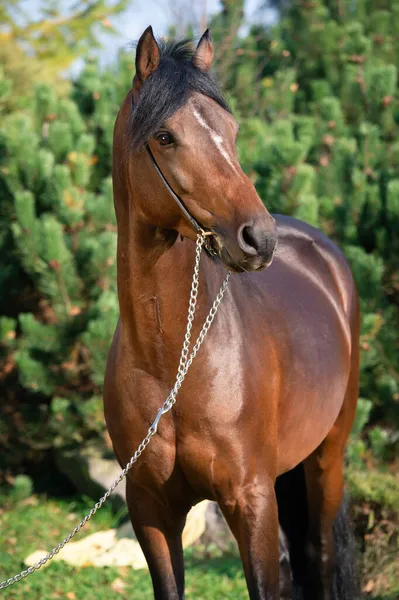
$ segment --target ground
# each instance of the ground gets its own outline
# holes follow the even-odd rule
[[[24,569],[23,560],[29,553],[39,548],[51,549],[74,527],[93,505],[90,499],[79,497],[57,499],[33,495],[21,501],[4,494],[0,496],[0,581]],[[60,598],[70,600],[115,600],[119,598],[129,600],[152,600],[153,596],[148,571],[134,571],[129,568],[75,568],[56,561],[8,589],[3,596],[9,600],[51,600]],[[363,557],[363,598],[372,598],[376,600],[396,600],[399,596],[399,580],[395,561],[396,525],[385,515],[377,514],[372,506],[358,502],[356,509],[356,527],[366,547]],[[186,566],[187,600],[244,600],[248,598],[240,561],[236,555],[221,557],[216,549],[197,547],[186,552]],[[122,515],[114,515],[106,505],[94,517],[79,536],[115,526]]]
[[[4,495],[0,500],[0,528],[1,532],[0,551],[0,579],[2,580],[24,569],[23,559],[31,552],[38,548],[50,549],[60,541],[91,508],[92,502],[88,499],[77,498],[72,500],[52,500],[44,497],[32,496],[21,502],[13,503]],[[152,588],[148,571],[134,571],[128,567],[116,568],[97,568],[89,567],[78,569],[59,562],[46,567],[10,588],[5,592],[7,600],[29,599],[34,600],[50,600],[61,598],[72,600],[103,600],[128,599],[153,600]],[[218,557],[214,551],[209,557],[200,549],[186,552],[187,599],[205,600],[229,598],[239,599],[246,598],[246,589],[240,563],[236,556]],[[108,507],[103,507],[85,528],[85,532],[91,533],[114,526],[118,520]]]

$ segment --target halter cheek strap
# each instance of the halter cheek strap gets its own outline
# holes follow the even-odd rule
[[[148,144],[146,144],[146,148],[152,163],[158,175],[168,191],[175,201],[181,211],[197,233],[200,233],[203,237],[215,235],[212,231],[205,231],[189,211],[186,207],[183,201],[175,192],[163,174]],[[204,248],[211,256],[217,256],[218,254],[210,245],[207,239],[205,239]],[[134,109],[134,98],[132,94],[132,109]]]
[[[191,214],[186,207],[182,200],[175,192],[166,179],[156,161],[148,144],[146,144],[146,148],[154,167],[160,178],[171,195],[184,215],[193,227],[197,233],[200,232],[204,234],[212,234],[212,232],[204,232],[202,228],[196,220]]]

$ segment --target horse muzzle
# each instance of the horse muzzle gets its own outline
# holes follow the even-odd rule
[[[228,268],[236,272],[251,271],[259,271],[269,266],[272,262],[277,246],[277,230],[275,220],[269,213],[265,213],[248,222],[241,224],[237,232],[235,240],[229,239],[224,239],[223,249],[220,254],[222,260]]]

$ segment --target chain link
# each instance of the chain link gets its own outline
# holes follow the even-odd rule
[[[25,578],[39,569],[55,556],[87,523],[103,505],[115,489],[121,482],[144,451],[157,431],[159,422],[162,416],[171,410],[176,401],[178,393],[189,369],[201,346],[213,322],[220,304],[222,300],[231,275],[229,270],[227,274],[190,353],[190,346],[192,329],[198,297],[201,252],[205,241],[205,232],[199,231],[196,243],[196,256],[189,302],[188,314],[186,330],[175,384],[168,396],[159,410],[155,419],[149,428],[147,434],[125,467],[100,499],[78,525],[54,548],[45,556],[33,565],[14,576],[0,583],[0,590],[5,589]]]

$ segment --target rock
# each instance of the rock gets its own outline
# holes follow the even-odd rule
[[[198,541],[202,545],[206,546],[215,545],[223,552],[237,552],[237,544],[216,502],[209,502],[207,508],[205,515],[205,528],[204,532]]]
[[[117,529],[111,529],[94,533],[80,540],[70,542],[51,560],[58,561],[64,561],[73,566],[80,567],[94,566],[98,567],[109,566],[119,567],[126,566],[130,566],[135,569],[146,568],[146,563],[138,542],[132,539],[123,538],[117,539]],[[45,556],[50,549],[45,550],[38,550],[29,555],[24,562],[26,565],[31,566]]]
[[[118,567],[129,566],[135,569],[147,568],[145,558],[135,537],[130,523],[126,523],[120,528],[97,532],[77,541],[70,541],[59,553],[55,555],[53,560],[66,562],[76,567],[97,566],[95,567],[111,566]],[[183,533],[183,548],[189,547],[201,537],[205,530],[206,524],[205,515],[209,504],[207,500],[195,506],[189,513]],[[28,556],[24,561],[26,565],[31,566],[43,558],[47,554],[49,550],[38,550]]]
[[[77,446],[64,447],[58,448],[55,452],[55,461],[58,468],[61,472],[69,478],[79,492],[83,493],[97,501],[111,485],[121,472],[119,464],[106,448],[98,444],[87,444],[81,447]],[[117,511],[125,505],[125,482],[122,481],[116,489],[111,495],[109,501],[112,505],[113,509]]]

